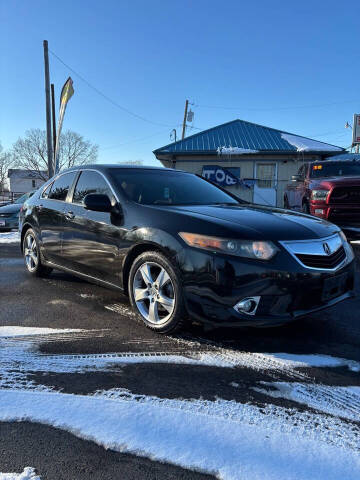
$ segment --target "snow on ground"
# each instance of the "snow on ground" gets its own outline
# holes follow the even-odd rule
[[[189,468],[199,469],[216,474],[222,480],[260,479],[297,479],[337,480],[341,477],[350,480],[360,478],[360,459],[356,451],[335,446],[301,435],[284,431],[281,420],[270,429],[260,423],[254,424],[216,417],[191,410],[183,410],[157,404],[155,408],[151,401],[141,402],[120,399],[116,401],[98,396],[86,396],[66,394],[2,390],[0,394],[0,419],[4,421],[32,421],[47,424],[70,431],[76,435],[117,451],[129,452]]]
[[[11,232],[0,232],[0,244],[3,243],[7,243],[5,244],[12,243],[16,243],[20,242],[20,235],[18,231],[13,231]]]
[[[37,476],[34,469],[30,467],[25,467],[22,473],[1,473],[0,471],[0,480],[41,480],[39,476]]]
[[[34,327],[12,326],[0,326],[0,337],[11,337],[24,336],[41,335],[56,334],[60,333],[62,334],[66,333],[81,332],[85,330],[77,329],[64,329],[42,328]]]
[[[300,354],[278,353],[273,353],[268,355],[277,359],[280,359],[286,362],[289,366],[296,367],[338,367],[345,366],[349,368],[349,370],[356,372],[360,372],[360,363],[358,362],[346,359],[334,357],[326,355],[314,354]]]
[[[64,429],[82,438],[91,440],[102,446],[213,473],[223,480],[294,479],[338,480],[341,476],[349,480],[360,478],[360,430],[356,425],[344,421],[341,417],[358,419],[360,410],[360,388],[338,389],[309,383],[310,378],[294,369],[301,364],[332,364],[331,357],[311,356],[295,356],[284,353],[274,354],[255,354],[229,351],[219,347],[204,353],[190,352],[193,342],[178,338],[178,342],[189,346],[189,353],[168,355],[162,352],[94,355],[51,355],[38,353],[37,347],[42,340],[58,338],[62,340],[87,333],[81,330],[76,331],[17,327],[4,327],[0,332],[0,368],[1,372],[0,393],[0,421],[34,421]],[[262,407],[219,399],[215,401],[170,399],[141,395],[119,388],[95,392],[91,395],[64,394],[44,385],[35,384],[31,379],[31,373],[36,371],[74,373],[118,369],[129,363],[152,362],[191,363],[231,368],[239,365],[260,370],[280,370],[296,379],[294,401],[305,403],[313,399],[311,406],[331,415],[324,415],[266,404]],[[270,399],[273,391],[286,395],[281,389],[282,382],[267,384],[259,382],[258,386]]]
[[[0,244],[3,243],[16,243],[20,242],[20,235],[18,231],[13,231],[9,232],[0,232]]]
[[[340,151],[343,150],[339,147],[324,143],[314,140],[299,136],[289,134],[281,133],[281,137],[293,146],[297,147],[297,151]]]
[[[322,385],[320,388],[316,385],[307,384],[292,382],[293,383],[283,382],[259,382],[265,387],[271,387],[269,388],[253,387],[254,390],[265,394],[275,398],[285,398],[306,405],[310,407],[329,414],[355,421],[359,421],[360,397],[360,387],[350,386],[345,387],[339,386],[326,386]],[[344,408],[344,401],[349,400],[346,408]],[[323,395],[327,392],[329,395]]]

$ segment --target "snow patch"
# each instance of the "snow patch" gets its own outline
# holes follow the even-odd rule
[[[235,155],[253,153],[258,153],[258,150],[248,149],[237,147],[233,147],[229,146],[229,147],[222,146],[217,148],[217,154],[220,155]]]
[[[0,244],[2,243],[7,244],[12,243],[16,243],[20,242],[20,234],[18,231],[15,231],[11,232],[0,232]]]
[[[0,480],[41,480],[39,476],[36,475],[35,470],[36,469],[29,467],[25,467],[22,473],[1,473],[0,471]]]
[[[360,387],[353,386],[349,387],[317,385],[311,384],[280,382],[260,382],[260,384],[271,389],[256,387],[251,387],[256,391],[260,392],[275,398],[285,398],[303,404],[320,411],[333,415],[355,421],[359,421],[360,395]],[[343,406],[345,400],[348,400],[347,408]],[[324,395],[327,391],[329,395]]]
[[[58,334],[78,332],[82,332],[85,330],[77,329],[62,329],[44,328],[34,327],[12,326],[0,326],[0,338],[5,337],[30,336],[39,335]]]
[[[114,400],[96,396],[85,396],[69,394],[0,390],[0,421],[19,421],[26,420],[55,426],[114,450],[133,453],[166,462],[213,473],[223,480],[258,479],[274,480],[281,478],[303,480],[314,478],[318,480],[358,479],[360,475],[360,459],[356,451],[328,444],[298,433],[286,431],[281,420],[273,421],[272,428],[266,428],[266,417],[255,407],[240,404],[250,421],[238,421],[231,418],[218,417],[199,412],[194,408],[177,409],[169,400],[163,404],[149,400],[144,402],[120,399]],[[264,422],[255,421],[259,413]]]
[[[350,360],[326,355],[314,354],[301,354],[277,353],[267,354],[267,355],[284,361],[290,366],[295,368],[300,367],[337,367],[346,366],[350,370],[356,372],[360,372],[360,363],[355,361]]]
[[[333,146],[329,144],[324,143],[314,140],[290,134],[282,133],[281,137],[294,147],[296,147],[297,151],[301,152],[302,151],[343,151],[340,147]]]

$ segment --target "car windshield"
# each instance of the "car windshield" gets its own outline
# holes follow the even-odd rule
[[[186,173],[166,170],[114,169],[110,169],[109,172],[117,186],[123,191],[128,198],[138,203],[146,205],[197,205],[228,204],[235,205],[243,201],[238,201],[214,185],[195,175]]]
[[[360,162],[330,162],[328,163],[317,163],[311,165],[311,177],[314,178],[328,177],[339,176],[360,176]]]
[[[30,192],[28,193],[27,193],[18,198],[14,203],[17,204],[23,204],[26,200],[32,196],[34,192]]]

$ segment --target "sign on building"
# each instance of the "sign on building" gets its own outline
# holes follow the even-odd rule
[[[217,165],[204,165],[202,171],[202,176],[207,179],[221,186],[230,186],[235,185],[239,183],[239,179],[229,171]]]
[[[358,145],[360,145],[360,114],[354,114],[353,125],[353,137],[352,144],[353,146]]]

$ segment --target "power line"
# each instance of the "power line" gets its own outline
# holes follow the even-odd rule
[[[143,121],[154,125],[167,127],[169,128],[173,128],[173,125],[164,124],[152,121],[124,107],[111,98],[89,82],[81,75],[71,67],[62,60],[56,53],[49,49],[49,52],[61,63],[68,69],[72,72],[90,88],[114,106],[129,114],[130,115]]]
[[[220,106],[208,105],[195,104],[195,107],[214,109],[234,110],[257,111],[272,111],[283,110],[304,109],[321,108],[323,107],[339,105],[352,103],[359,102],[358,98],[357,100],[351,100],[340,102],[334,102],[321,104],[303,105],[292,106],[276,107],[263,108],[235,107]]]

